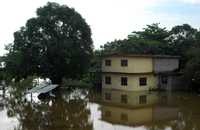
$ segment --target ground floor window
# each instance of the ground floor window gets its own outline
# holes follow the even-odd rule
[[[121,116],[121,121],[127,122],[128,120],[128,115],[125,113],[121,113],[121,114],[120,118]]]
[[[111,117],[111,111],[106,111],[105,113],[105,117]]]
[[[111,60],[105,60],[105,66],[111,66]]]
[[[145,77],[141,77],[143,78],[139,78],[139,82],[140,86],[146,86],[147,84],[147,78]]]
[[[105,84],[111,84],[111,77],[110,76],[106,76],[105,79]]]
[[[111,93],[105,93],[105,100],[111,100]]]
[[[147,102],[147,96],[146,95],[142,95],[140,96],[139,97],[139,104],[146,104]]]
[[[127,103],[128,102],[127,95],[121,95],[121,103]]]
[[[123,86],[127,86],[128,84],[128,78],[126,77],[121,77],[121,85]]]
[[[162,84],[167,84],[168,82],[168,77],[166,76],[162,76],[161,79]]]

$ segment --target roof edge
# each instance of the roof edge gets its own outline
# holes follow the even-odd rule
[[[105,54],[107,55],[102,55],[103,58],[110,57],[137,57],[152,58],[172,58],[177,59],[182,58],[180,56],[168,55],[158,55],[144,54]]]

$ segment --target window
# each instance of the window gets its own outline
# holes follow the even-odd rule
[[[111,77],[110,76],[106,76],[105,79],[105,84],[111,84]]]
[[[111,100],[111,93],[105,93],[105,100]]]
[[[111,117],[111,111],[106,111],[105,113],[105,117]]]
[[[163,84],[167,84],[168,83],[168,79],[167,76],[163,76],[161,77],[161,81]]]
[[[105,66],[111,66],[111,60],[105,60]]]
[[[139,104],[146,104],[147,102],[147,96],[146,95],[142,95],[140,96],[139,97]]]
[[[128,120],[128,115],[125,113],[121,113],[121,121],[127,122]]]
[[[126,77],[121,77],[121,85],[123,86],[127,86],[128,84],[128,78]]]
[[[147,78],[145,77],[141,78],[139,78],[139,82],[140,86],[144,86],[147,85]]]
[[[128,60],[126,59],[122,59],[121,62],[121,66],[126,67],[124,66],[128,66]]]
[[[128,102],[127,95],[121,95],[121,103],[127,103]]]

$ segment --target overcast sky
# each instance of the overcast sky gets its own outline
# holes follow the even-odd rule
[[[35,14],[37,8],[45,5],[49,1],[67,5],[74,8],[78,11],[90,26],[92,30],[92,36],[94,43],[95,48],[99,48],[99,46],[104,44],[108,41],[111,41],[115,39],[121,39],[125,38],[134,30],[140,30],[145,27],[146,24],[161,23],[161,26],[166,27],[169,29],[173,26],[185,23],[192,25],[194,27],[199,29],[200,25],[199,20],[200,22],[200,0],[5,0],[1,1],[0,8],[0,14],[1,18],[0,23],[0,55],[3,55],[5,53],[4,48],[5,44],[13,42],[13,32],[17,31],[20,27],[25,25],[27,19],[37,16]]]

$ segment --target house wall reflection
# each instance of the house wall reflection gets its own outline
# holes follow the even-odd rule
[[[152,124],[156,122],[166,121],[175,120],[178,118],[178,112],[179,112],[178,108],[170,106],[164,106],[159,104],[160,98],[156,92],[151,93],[147,92],[139,92],[121,91],[115,90],[103,89],[102,92],[102,101],[101,110],[102,114],[101,119],[107,122],[109,122],[113,124],[119,124],[133,126],[138,126],[143,125]]]

